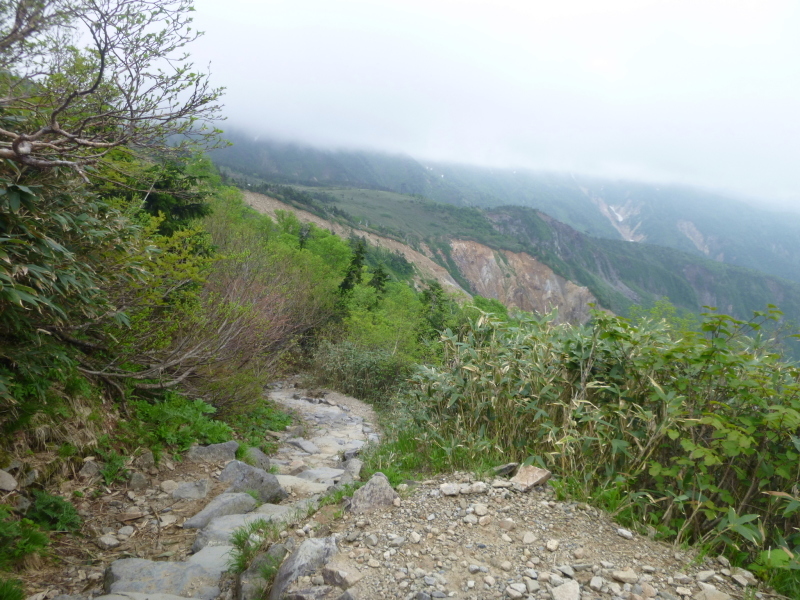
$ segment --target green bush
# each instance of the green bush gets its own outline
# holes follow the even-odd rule
[[[13,579],[0,579],[0,597],[4,600],[24,600],[25,594],[20,581]]]
[[[82,521],[75,508],[71,503],[58,496],[52,495],[44,491],[33,491],[34,503],[25,516],[32,521],[52,531],[65,531],[74,532],[80,529]]]
[[[162,445],[176,448],[182,451],[187,449],[194,443],[210,444],[228,441],[232,436],[232,429],[225,423],[213,419],[209,416],[216,412],[215,408],[199,399],[191,400],[169,391],[162,400],[151,403],[143,400],[130,402],[137,422],[127,424],[140,438],[142,444],[149,446],[157,446]]]
[[[368,349],[348,341],[333,343],[325,340],[319,347],[314,359],[314,371],[322,384],[329,385],[342,392],[366,400],[378,403],[384,403],[395,394],[397,390],[410,375],[412,371],[413,363],[399,355],[383,349]]]
[[[620,496],[630,505],[630,518],[681,542],[701,542],[755,559],[767,547],[786,549],[788,555],[800,553],[800,503],[779,506],[796,483],[800,469],[800,368],[769,352],[769,340],[759,342],[760,323],[780,316],[771,309],[748,324],[717,313],[705,315],[701,335],[685,331],[675,336],[667,323],[644,320],[636,327],[626,320],[598,312],[585,328],[553,324],[551,318],[527,319],[513,325],[484,314],[472,322],[462,336],[445,335],[445,366],[421,368],[415,376],[406,405],[421,429],[428,428],[432,434],[420,437],[417,452],[425,453],[441,446],[441,440],[460,439],[465,446],[482,441],[503,448],[511,460],[530,458],[563,476],[562,485],[587,497],[603,497],[620,504]]]
[[[98,455],[102,458],[103,464],[100,473],[106,485],[110,485],[116,482],[120,482],[126,480],[129,471],[126,469],[127,461],[124,456],[120,455],[114,449],[104,450],[98,449]]]
[[[242,446],[247,445],[259,448],[269,455],[274,449],[269,442],[265,441],[265,431],[282,431],[292,423],[292,416],[279,410],[274,403],[262,397],[247,412],[226,416],[226,422],[235,430],[236,438],[243,441]]]
[[[37,524],[28,519],[16,519],[11,512],[11,508],[5,505],[0,505],[0,571],[16,566],[27,556],[33,554],[41,554],[50,542],[46,534],[41,531]]]

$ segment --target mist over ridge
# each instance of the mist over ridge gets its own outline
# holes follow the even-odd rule
[[[518,176],[522,184],[530,177],[559,180],[570,179],[591,182],[594,186],[611,185],[644,186],[693,193],[735,208],[739,206],[756,209],[770,213],[785,213],[800,214],[800,195],[783,197],[750,194],[735,188],[673,179],[663,173],[622,166],[609,166],[607,170],[575,169],[555,164],[531,165],[520,162],[482,162],[422,156],[414,153],[383,148],[378,145],[358,145],[343,143],[318,143],[266,133],[255,133],[247,126],[225,125],[225,138],[233,142],[234,149],[225,151],[239,155],[234,146],[269,146],[290,154],[294,152],[312,153],[327,157],[334,163],[350,160],[356,157],[366,157],[383,162],[396,161],[414,163],[434,174],[441,176],[451,172],[473,172],[499,176]],[[307,183],[313,180],[298,175],[295,183]],[[217,152],[216,157],[225,156]]]

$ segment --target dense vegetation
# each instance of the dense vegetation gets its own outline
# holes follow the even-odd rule
[[[253,191],[267,194],[326,219],[395,239],[419,250],[424,245],[435,251],[434,257],[465,290],[471,288],[450,255],[450,239],[473,240],[497,250],[527,252],[565,278],[588,288],[603,307],[625,316],[635,306],[652,306],[665,297],[679,309],[699,315],[704,306],[715,306],[738,318],[745,318],[770,303],[778,304],[785,315],[780,324],[789,332],[800,319],[800,284],[665,247],[590,237],[531,208],[507,206],[484,210],[438,203],[419,197],[399,195],[393,192],[346,188],[319,188],[269,183],[239,176],[228,179]],[[783,342],[792,356],[800,356],[800,345],[792,338],[785,336]]]
[[[552,316],[522,317],[512,322],[484,313],[459,331],[443,333],[444,364],[418,368],[393,415],[393,439],[378,455],[394,455],[390,475],[400,480],[408,471],[487,468],[505,459],[525,460],[553,470],[561,494],[591,500],[616,514],[624,523],[661,538],[702,545],[706,551],[723,551],[736,561],[764,575],[792,598],[800,592],[798,553],[800,549],[800,497],[796,488],[800,470],[800,370],[771,352],[769,340],[762,333],[762,325],[779,316],[772,309],[745,323],[724,315],[707,314],[697,332],[685,328],[672,309],[666,312],[670,319],[656,319],[644,312],[635,322],[597,312],[590,324],[580,327],[553,324]]]

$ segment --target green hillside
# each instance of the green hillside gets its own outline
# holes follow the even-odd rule
[[[734,198],[683,186],[607,180],[579,175],[495,169],[417,161],[409,157],[351,151],[328,151],[295,145],[253,140],[240,133],[232,132],[227,135],[236,144],[213,155],[215,162],[245,175],[280,183],[320,188],[341,187],[415,195],[448,204],[489,208],[512,205],[535,208],[588,235],[616,240],[626,239],[613,225],[614,213],[607,209],[605,215],[599,206],[626,207],[634,213],[623,220],[648,242],[800,282],[800,215],[779,213],[761,210]],[[689,237],[699,233],[695,242]]]
[[[628,315],[632,306],[651,306],[664,297],[680,309],[698,314],[708,305],[741,319],[749,319],[754,311],[763,309],[769,304],[777,304],[789,322],[800,322],[800,284],[745,268],[729,265],[670,248],[648,244],[592,237],[531,208],[510,206],[482,209],[434,202],[422,198],[385,191],[339,187],[283,186],[250,180],[250,189],[267,193],[323,217],[392,238],[420,249],[423,244],[435,251],[435,258],[465,289],[470,287],[449,256],[449,239],[474,240],[494,249],[529,253],[566,278],[590,289],[602,306],[620,315]]]

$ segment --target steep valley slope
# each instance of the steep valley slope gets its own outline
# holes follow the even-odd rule
[[[444,261],[442,256],[422,243],[421,252],[393,239],[324,219],[307,211],[296,208],[265,195],[245,191],[245,201],[256,210],[274,217],[278,210],[292,211],[302,222],[313,223],[342,237],[359,236],[372,244],[401,254],[416,267],[421,280],[435,280],[452,293],[467,295],[471,293],[498,300],[507,306],[531,312],[545,313],[558,309],[558,321],[582,323],[590,318],[590,305],[598,301],[586,287],[580,286],[558,275],[549,267],[532,256],[522,252],[498,251],[475,241],[454,239],[449,241],[449,254],[458,271],[457,276],[469,284],[469,289],[465,291],[446,269],[435,261]]]
[[[474,206],[490,209],[510,205],[540,210],[583,233],[594,237],[664,246],[724,263],[753,269],[800,283],[800,214],[769,211],[729,196],[684,186],[609,180],[575,174],[487,168],[416,160],[411,157],[357,151],[329,150],[254,138],[241,132],[231,131],[226,133],[235,145],[213,153],[215,163],[247,175],[285,184],[353,188],[413,195],[457,206]]]

